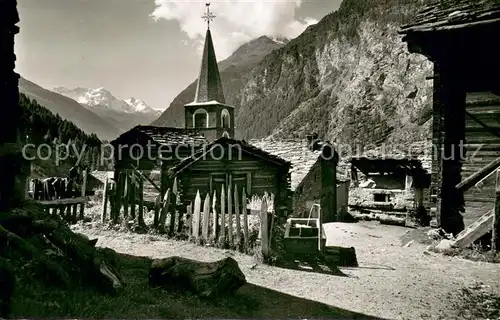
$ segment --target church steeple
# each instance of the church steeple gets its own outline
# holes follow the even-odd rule
[[[194,128],[204,132],[205,137],[211,142],[223,136],[234,137],[234,127],[235,123],[234,118],[234,107],[226,104],[226,102],[223,91],[221,78],[218,67],[210,29],[210,22],[215,16],[211,13],[209,8],[210,4],[206,3],[207,11],[203,17],[208,25],[200,70],[195,97],[193,102],[185,105],[185,124],[186,128]]]
[[[210,28],[210,23],[215,17],[209,9],[210,4],[207,2],[207,12],[203,17],[208,25],[205,41],[201,65],[194,102],[200,103],[201,102],[205,102],[216,101],[225,104],[225,99],[223,91],[222,84],[214,48]]]

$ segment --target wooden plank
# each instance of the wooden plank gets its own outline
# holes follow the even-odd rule
[[[463,181],[456,185],[457,190],[462,191],[462,192],[467,190],[485,177],[487,177],[490,173],[494,171],[499,167],[500,167],[500,157],[490,163],[481,170],[465,179]]]
[[[155,198],[154,217],[153,224],[156,229],[158,226],[160,213],[161,207],[161,199],[162,195],[160,194]]]
[[[124,175],[125,175],[124,179],[124,191],[122,197],[122,202],[124,211],[123,218],[123,222],[126,223],[129,219],[129,196],[131,187],[130,184],[130,174],[129,170],[125,170]]]
[[[86,196],[87,177],[87,170],[84,170],[83,173],[83,181],[81,191],[81,196],[84,197]],[[84,215],[85,203],[82,203],[80,206],[79,221],[84,220]]]
[[[35,200],[34,202],[40,205],[49,207],[61,205],[80,204],[85,204],[87,200],[86,197],[79,197],[75,198],[60,199],[52,200]]]
[[[492,246],[491,244],[492,251],[497,252],[495,251],[500,251],[500,170],[497,170],[496,175],[496,179],[495,202],[495,208],[493,220],[492,233]]]
[[[239,207],[240,200],[239,198],[237,185],[234,185],[234,206],[235,210],[236,234],[235,244],[238,248],[239,247],[241,240],[241,235],[240,206]]]
[[[178,187],[178,182],[177,178],[174,178],[174,180],[172,188],[172,193],[173,201],[171,201],[171,204],[169,209],[170,215],[169,236],[173,236],[174,235],[175,221],[177,205],[177,201],[179,192]]]
[[[260,232],[261,236],[261,247],[262,253],[264,258],[267,258],[269,255],[269,238],[268,219],[268,215],[267,208],[268,210],[267,202],[267,198],[265,197],[262,199],[260,211],[261,224],[261,228]]]
[[[145,226],[144,217],[144,181],[145,180],[141,179],[139,181],[139,205],[138,220],[138,224],[141,226]]]
[[[228,237],[229,245],[232,246],[234,245],[233,236],[233,223],[232,204],[232,188],[230,183],[228,186],[227,198],[228,206]]]
[[[210,195],[208,192],[207,194],[204,201],[203,210],[203,217],[202,234],[202,238],[205,242],[209,240],[209,233],[210,215],[210,211],[211,207],[210,202]]]
[[[244,186],[242,193],[242,200],[241,204],[243,215],[243,226],[244,246],[246,251],[250,250],[249,245],[249,228],[248,223],[247,202],[247,197],[245,188]]]
[[[132,164],[129,165],[134,169],[135,173],[136,173],[142,178],[148,181],[157,191],[161,193],[161,190],[159,186],[150,178],[145,175],[139,170],[138,171],[137,167]]]
[[[323,224],[322,222],[323,220],[321,207],[318,207],[318,217],[317,221],[318,231],[318,248],[319,252],[323,252],[324,251],[323,242]]]
[[[225,192],[225,185],[222,185],[221,192],[220,205],[221,203],[221,213],[220,211],[221,216],[220,235],[220,245],[224,245],[226,240],[226,236],[225,232],[226,224],[225,218],[226,216],[225,207],[226,203]]]
[[[465,248],[472,244],[491,230],[493,226],[494,210],[491,210],[482,216],[475,222],[461,232],[457,235],[456,240],[453,241],[452,246],[460,248]]]
[[[213,239],[215,242],[218,238],[219,226],[219,215],[216,207],[217,199],[217,195],[216,190],[213,190],[212,206],[213,218],[213,228],[212,233]]]
[[[186,206],[186,224],[188,237],[189,241],[192,239],[193,231],[193,204],[192,202]]]
[[[158,230],[163,233],[165,233],[165,227],[167,215],[172,195],[170,194],[172,193],[170,187],[166,192],[164,198],[158,225]]]
[[[131,180],[130,189],[130,205],[131,209],[130,210],[131,218],[135,220],[136,216],[136,201],[137,183],[136,175],[132,170],[130,173],[130,182]]]
[[[108,187],[109,179],[110,178],[106,177],[104,185],[103,194],[102,206],[101,219],[101,223],[104,223],[106,219],[107,213],[108,194]]]
[[[196,195],[194,204],[193,223],[193,231],[192,236],[196,239],[198,239],[200,235],[200,225],[201,205],[201,197],[199,191],[198,191]]]

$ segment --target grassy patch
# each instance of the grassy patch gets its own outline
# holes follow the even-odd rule
[[[156,288],[151,288],[148,283],[148,275],[151,259],[124,255],[119,255],[120,270],[126,284],[125,288],[115,296],[103,295],[92,290],[76,287],[66,290],[48,287],[30,279],[19,278],[14,295],[11,318],[65,317],[86,318],[203,318],[213,317],[250,318],[269,317],[273,318],[308,317],[347,318],[351,319],[356,318],[374,319],[319,303],[295,297],[250,284],[244,285],[235,295],[215,300],[202,299],[185,291],[169,292]]]

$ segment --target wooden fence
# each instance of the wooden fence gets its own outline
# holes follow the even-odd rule
[[[212,245],[224,248],[236,248],[243,252],[249,252],[256,246],[259,240],[264,253],[269,252],[269,242],[271,223],[268,216],[268,200],[265,196],[262,201],[258,217],[252,216],[252,225],[249,220],[250,211],[247,207],[248,200],[245,188],[240,190],[230,186],[221,188],[219,192],[215,191],[212,195],[208,194],[203,196],[198,190],[194,201],[185,207],[180,203],[177,179],[175,179],[171,189],[170,187],[163,196],[158,195],[154,205],[154,218],[153,225],[161,234],[167,234],[171,237],[181,237],[186,238],[201,245]],[[130,170],[126,175],[131,182],[127,186],[124,191],[119,204],[111,203],[113,205],[119,205],[123,211],[124,217],[128,217],[129,209],[132,214],[138,199],[139,209],[139,220],[143,220],[142,213],[145,206],[141,195],[143,180],[147,178],[140,175],[138,171]],[[116,191],[116,184],[112,184],[106,179],[103,193],[102,212],[101,220],[103,224],[107,219],[108,206]],[[139,192],[139,197],[135,197],[135,192]]]
[[[243,188],[240,195],[237,188],[227,187],[223,186],[219,194],[215,190],[212,196],[206,194],[203,201],[199,190],[195,199],[187,208],[187,233],[190,238],[201,244],[211,243],[224,248],[236,248],[243,252],[248,252],[257,246],[257,242],[259,239],[264,255],[269,251],[269,233],[268,202],[266,197],[263,198],[257,221],[257,225],[250,225],[249,220],[249,209],[247,209],[247,196],[245,188]],[[255,218],[254,214],[250,217]]]
[[[84,220],[84,214],[85,206],[87,201],[86,197],[87,173],[86,171],[83,171],[83,180],[81,190],[81,196],[79,197],[62,199],[50,200],[34,200],[37,204],[41,205],[48,214],[55,215],[59,214],[60,217],[66,221],[71,223],[75,223],[80,220]]]

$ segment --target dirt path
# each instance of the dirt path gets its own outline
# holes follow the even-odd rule
[[[457,306],[459,293],[462,288],[481,282],[489,285],[492,291],[500,289],[500,265],[469,261],[454,257],[448,257],[425,251],[425,245],[415,242],[408,246],[403,245],[400,239],[409,229],[364,222],[355,224],[334,223],[325,225],[328,245],[355,247],[360,268],[341,268],[350,277],[342,277],[259,265],[255,267],[255,261],[252,257],[213,248],[205,248],[186,243],[171,241],[155,236],[103,231],[96,228],[79,226],[74,230],[92,237],[99,237],[98,245],[112,248],[122,253],[158,258],[175,255],[206,261],[216,260],[231,255],[238,261],[249,282],[258,285],[289,294],[357,312],[388,319],[459,319]]]

